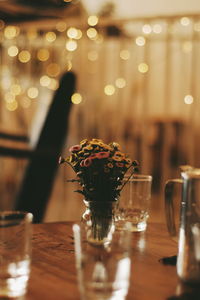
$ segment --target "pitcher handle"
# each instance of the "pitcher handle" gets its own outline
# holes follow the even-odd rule
[[[171,179],[167,181],[165,185],[165,193],[164,191],[165,197],[165,210],[167,227],[169,234],[173,237],[177,237],[178,232],[175,224],[174,209],[173,195],[174,189],[174,185],[178,183],[182,185],[183,181],[182,179]]]

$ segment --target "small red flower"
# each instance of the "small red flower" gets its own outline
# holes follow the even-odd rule
[[[90,158],[86,158],[84,161],[84,165],[85,167],[89,167],[92,163],[92,159]]]
[[[110,153],[108,152],[100,152],[96,154],[96,157],[99,158],[97,159],[108,158]]]
[[[87,158],[93,159],[97,158],[97,153],[94,153],[92,154]]]
[[[124,167],[124,164],[119,162],[115,164],[117,165],[115,166],[120,167]]]
[[[75,145],[71,147],[70,146],[69,151],[73,153],[73,152],[77,152],[81,150],[81,146],[79,145]]]

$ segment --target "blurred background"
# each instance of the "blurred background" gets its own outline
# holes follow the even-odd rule
[[[200,167],[200,133],[199,129],[200,117],[200,87],[198,83],[200,74],[200,5],[198,0],[184,0],[171,1],[157,0],[147,1],[117,0],[113,1],[75,0],[40,0],[36,1],[14,0],[0,0],[0,134],[0,145],[13,146],[25,149],[33,149],[36,143],[55,92],[59,86],[59,79],[66,71],[72,71],[76,77],[76,89],[71,98],[72,106],[63,151],[64,156],[68,156],[68,148],[85,138],[100,138],[107,142],[115,141],[121,144],[123,151],[139,161],[141,172],[153,175],[151,218],[156,221],[164,219],[163,190],[164,184],[167,179],[179,176],[179,166],[187,164]],[[44,220],[51,221],[78,219],[84,210],[81,197],[74,192],[76,185],[66,182],[75,176],[69,167],[61,165],[58,168],[47,207]],[[27,159],[17,159],[13,157],[0,155],[0,210],[11,209],[27,165]],[[5,134],[12,134],[23,137],[15,146],[15,141],[9,141],[1,138]]]

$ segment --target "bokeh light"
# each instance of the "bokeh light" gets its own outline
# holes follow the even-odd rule
[[[87,33],[88,38],[90,38],[92,40],[96,39],[98,35],[97,30],[95,28],[89,27],[91,28],[88,28],[86,33]]]
[[[82,97],[80,93],[74,93],[71,98],[72,103],[75,104],[80,104],[82,101]]]
[[[40,80],[40,85],[44,87],[50,86],[49,85],[51,81],[51,78],[49,76],[45,75],[41,77]]]
[[[47,32],[45,36],[46,40],[51,43],[52,41],[53,43],[56,39],[56,34],[54,32],[50,31],[51,32]]]
[[[44,48],[42,48],[38,50],[37,55],[38,60],[43,61],[47,61],[49,59],[50,55],[49,50]]]
[[[31,58],[31,56],[30,52],[26,50],[22,50],[19,54],[18,57],[19,61],[23,63],[27,63]]]
[[[36,39],[38,34],[37,35],[37,30],[33,28],[32,28],[28,30],[27,33],[27,37],[30,41]]]
[[[30,87],[27,91],[27,95],[32,99],[34,99],[38,97],[39,93],[38,89],[35,87]]]
[[[67,28],[67,24],[65,22],[61,21],[56,24],[56,29],[60,32],[64,32]]]
[[[70,40],[66,42],[66,48],[68,51],[72,51],[71,52],[76,50],[77,48],[77,42],[73,40]]]
[[[22,90],[21,91],[21,86],[18,84],[13,84],[10,89],[12,94],[15,95],[19,95],[20,94]]]
[[[11,111],[15,111],[18,107],[18,103],[16,100],[12,102],[7,102],[6,105],[7,110]]]
[[[120,53],[120,58],[124,60],[126,60],[130,59],[130,51],[128,50],[121,50]]]
[[[74,27],[70,27],[67,31],[67,36],[72,39],[75,39],[76,38],[78,34],[78,30]]]
[[[59,75],[61,70],[60,71],[60,66],[56,63],[51,63],[47,66],[46,70],[47,74],[52,77],[55,77]]]
[[[7,92],[6,94],[5,92],[4,99],[5,101],[9,103],[16,101],[15,100],[15,95],[9,92]]]
[[[90,16],[89,16],[87,21],[89,26],[93,26],[97,25],[98,21],[98,17],[96,15],[92,15]]]
[[[115,82],[116,87],[120,88],[124,88],[126,85],[126,80],[123,78],[117,78]]]
[[[5,38],[10,39],[12,39],[16,37],[19,33],[19,29],[18,27],[9,25],[10,26],[6,26],[4,30],[4,34]]]
[[[115,92],[115,87],[111,84],[109,84],[105,86],[104,89],[104,93],[109,96],[113,95]]]
[[[65,70],[68,71],[70,71],[72,68],[72,63],[69,59],[66,64]]]
[[[152,28],[151,25],[147,24],[145,24],[144,26],[143,24],[142,30],[144,34],[150,34],[152,32]]]
[[[17,55],[19,51],[17,47],[18,46],[13,46],[15,45],[11,46],[8,48],[8,54],[10,57],[14,57],[17,56]]]
[[[144,73],[148,72],[149,68],[147,64],[145,63],[140,63],[138,66],[138,70],[140,73]]]
[[[184,26],[188,26],[190,23],[190,19],[187,17],[182,17],[180,20],[181,25]]]
[[[194,100],[192,95],[186,95],[184,98],[184,103],[187,104],[192,104]]]
[[[135,41],[138,46],[144,46],[146,42],[146,39],[142,36],[138,36]]]
[[[53,78],[52,79],[51,77],[50,82],[48,86],[49,89],[54,91],[58,89],[59,85],[59,84],[58,80],[57,80]]]

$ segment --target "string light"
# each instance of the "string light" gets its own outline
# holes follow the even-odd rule
[[[27,63],[31,58],[31,56],[30,52],[26,50],[22,50],[19,54],[18,57],[19,61],[23,63]]]
[[[116,87],[120,88],[124,88],[126,85],[126,80],[123,78],[117,78],[115,82]]]
[[[97,25],[98,21],[98,17],[96,15],[92,15],[90,16],[89,16],[87,21],[89,26],[93,26]]]
[[[126,50],[121,50],[120,53],[120,58],[124,60],[128,60],[130,57],[130,51]]]
[[[190,23],[190,19],[187,17],[182,17],[180,20],[181,25],[184,26],[188,26]]]
[[[104,93],[109,96],[113,95],[115,92],[115,87],[113,85],[109,84],[105,86],[104,89]]]
[[[21,86],[17,84],[13,84],[10,89],[12,94],[15,95],[19,95],[21,92]]]
[[[61,21],[56,24],[56,29],[60,32],[64,32],[66,30],[67,26],[67,24],[65,22]]]
[[[32,99],[34,99],[38,97],[39,93],[38,89],[35,87],[30,87],[27,91],[27,95]]]
[[[9,92],[7,92],[6,94],[5,92],[4,99],[7,103],[9,103],[16,101],[15,100],[15,95]]]
[[[147,64],[145,63],[140,63],[138,66],[138,70],[140,73],[144,73],[148,72],[149,68]]]
[[[92,40],[96,39],[98,35],[97,30],[95,28],[89,27],[91,28],[87,29],[87,33],[86,31],[88,38],[90,38]]]
[[[67,35],[69,38],[74,39],[77,37],[78,33],[77,29],[74,27],[70,27],[67,31]]]
[[[152,31],[152,27],[148,24],[144,24],[146,25],[143,25],[142,29],[143,33],[148,34],[150,34]]]
[[[48,86],[49,89],[54,91],[57,90],[58,86],[59,88],[59,84],[58,80],[57,80],[53,78],[52,79],[51,77],[50,82]]]
[[[6,104],[6,108],[10,111],[14,111],[18,108],[18,104],[16,100],[14,101],[9,103],[8,101]]]
[[[53,43],[56,39],[56,34],[53,32],[47,32],[45,36],[46,40],[51,43],[52,41]]]
[[[44,87],[50,86],[49,85],[51,81],[50,77],[46,75],[45,75],[41,77],[40,80],[40,85]]]
[[[194,100],[192,95],[186,95],[184,98],[184,103],[189,105],[193,103]]]
[[[18,46],[10,46],[8,49],[8,54],[10,57],[14,57],[17,56],[17,55],[19,51],[17,47]]]
[[[38,60],[43,61],[47,61],[49,59],[50,53],[49,55],[49,50],[44,48],[42,48],[38,50],[37,55]]]
[[[54,77],[58,76],[60,72],[60,67],[59,65],[55,63],[52,63],[48,65],[46,71],[49,76]]]
[[[77,48],[77,42],[73,40],[70,40],[66,42],[66,48],[68,51],[72,51],[71,52],[76,50]]]
[[[82,98],[81,94],[77,93],[74,93],[71,98],[71,102],[74,104],[80,104],[82,102]]]
[[[33,29],[29,29],[27,32],[27,37],[29,40],[33,40],[37,38],[37,30],[32,28]]]
[[[144,46],[146,42],[146,39],[142,36],[138,36],[135,41],[138,46]]]
[[[74,38],[78,40],[82,38],[82,34],[83,35],[81,30],[77,29],[77,36]]]
[[[7,26],[6,28],[5,26],[4,32],[4,36],[8,39],[12,39],[16,37],[19,33],[19,28],[18,28],[15,26]]]
[[[69,59],[67,62],[66,68],[65,66],[66,71],[70,71],[72,68],[72,63]]]

